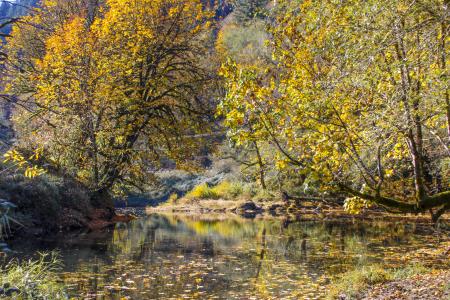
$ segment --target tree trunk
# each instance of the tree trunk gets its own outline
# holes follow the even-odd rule
[[[446,211],[450,209],[450,191],[443,192],[430,196],[426,196],[422,199],[417,204],[404,202],[394,199],[381,196],[375,196],[368,194],[362,193],[353,189],[348,186],[343,184],[339,184],[342,190],[354,196],[356,196],[362,199],[368,200],[387,208],[393,209],[399,212],[404,213],[417,213],[426,212],[434,208],[438,208],[438,211],[434,215],[440,214],[436,217],[439,218]]]
[[[416,198],[417,204],[425,197],[425,193],[423,179],[423,163],[421,150],[422,136],[420,121],[417,122],[416,115],[416,111],[414,111],[414,118],[412,115],[408,94],[411,84],[411,80],[409,76],[409,71],[406,65],[406,52],[403,39],[400,32],[400,24],[396,24],[394,29],[396,33],[397,42],[395,46],[396,48],[398,62],[400,63],[401,84],[402,94],[401,100],[405,107],[405,113],[407,121],[407,135],[408,145],[413,163],[414,173],[414,183],[416,194]],[[419,104],[415,101],[413,104],[413,109],[416,110]],[[415,128],[416,132],[412,129]]]
[[[260,179],[261,186],[265,191],[266,187],[265,178],[265,174],[264,163],[263,163],[259,148],[259,147],[256,141],[254,141],[255,150],[257,155],[258,165],[259,167]]]

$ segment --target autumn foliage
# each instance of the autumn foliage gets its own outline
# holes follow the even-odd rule
[[[137,186],[146,181],[150,170],[157,167],[162,158],[169,158],[183,165],[195,154],[194,141],[188,136],[206,128],[203,116],[208,107],[205,89],[210,82],[211,74],[202,60],[208,35],[210,14],[202,8],[200,1],[165,0],[140,0],[136,1],[108,0],[104,5],[94,6],[91,1],[87,3],[75,2],[84,9],[73,8],[63,1],[44,1],[41,8],[27,18],[26,22],[14,28],[14,38],[9,41],[8,49],[11,58],[9,92],[18,96],[19,105],[14,116],[21,145],[28,147],[42,147],[48,160],[66,173],[87,185],[94,195],[102,195],[125,186]]]
[[[19,147],[42,150],[47,162],[63,173],[84,183],[94,195],[101,196],[126,187],[144,186],[164,159],[183,167],[202,149],[202,137],[212,128],[225,127],[231,145],[246,159],[241,160],[247,167],[256,167],[255,176],[263,189],[275,189],[267,174],[277,174],[278,189],[283,190],[283,178],[296,178],[296,184],[307,193],[348,196],[345,207],[352,212],[376,203],[394,211],[407,212],[431,211],[436,219],[450,207],[450,106],[448,80],[449,6],[445,0],[345,1],[235,1],[236,12],[217,26],[211,23],[213,15],[200,0],[72,1],[45,0],[41,7],[14,27],[12,37],[8,41],[7,90],[15,104],[14,121]],[[215,65],[220,60],[221,85],[217,85]],[[215,119],[211,109],[218,102]]]
[[[281,170],[295,168],[303,175],[304,183],[320,183],[324,192],[340,190],[353,196],[346,205],[355,208],[362,206],[350,202],[370,201],[383,205],[390,209],[411,212],[437,208],[436,217],[450,207],[450,172],[444,162],[449,160],[450,124],[450,107],[448,85],[448,5],[443,1],[416,1],[283,1],[278,5],[275,20],[269,26],[271,35],[272,63],[243,64],[230,60],[224,64],[221,73],[226,80],[227,95],[219,107],[219,113],[224,117],[230,138],[238,145],[256,141],[262,144],[270,144],[275,150],[275,167]]]

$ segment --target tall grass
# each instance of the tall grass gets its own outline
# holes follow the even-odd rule
[[[220,196],[214,189],[210,187],[205,183],[204,183],[194,187],[192,190],[185,195],[185,198],[190,199],[218,199],[221,197]]]
[[[185,199],[221,199],[230,200],[235,199],[239,197],[244,194],[245,190],[244,185],[238,182],[232,182],[225,180],[215,186],[211,187],[205,183],[198,185],[185,195]]]
[[[40,253],[38,260],[31,260],[20,262],[17,260],[13,260],[4,266],[0,268],[1,287],[2,285],[5,293],[8,289],[17,288],[18,292],[15,294],[14,299],[46,299],[68,299],[68,296],[66,295],[64,285],[60,281],[57,275],[57,272],[61,271],[61,263],[56,253],[52,252],[53,253]]]
[[[197,199],[207,199],[212,200],[216,199],[231,200],[243,200],[266,201],[271,201],[276,198],[275,194],[254,185],[254,184],[242,183],[238,181],[234,181],[224,180],[217,185],[211,187],[204,183],[196,186],[189,192],[183,198],[188,200]]]

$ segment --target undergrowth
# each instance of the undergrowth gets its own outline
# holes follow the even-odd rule
[[[375,264],[366,266],[358,267],[345,273],[331,285],[329,290],[328,299],[335,299],[340,298],[341,295],[345,295],[345,299],[357,299],[361,292],[362,292],[370,286],[381,283],[384,283],[389,281],[405,279],[418,274],[422,274],[431,271],[419,263],[408,265],[402,268],[387,268],[379,264]]]
[[[225,200],[248,199],[260,200],[269,198],[274,196],[273,195],[263,190],[258,188],[251,184],[248,184],[235,181],[224,180],[215,186],[209,186],[205,183],[195,186],[191,191],[186,194],[184,198],[188,200],[197,199],[207,199],[214,200],[221,199]]]

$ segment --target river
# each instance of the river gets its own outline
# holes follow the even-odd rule
[[[119,224],[114,228],[98,232],[58,235],[33,241],[25,240],[13,242],[11,248],[20,256],[31,257],[39,251],[58,251],[64,264],[64,269],[60,276],[67,286],[70,297],[79,299],[323,299],[332,279],[346,271],[369,264],[381,262],[394,267],[404,265],[406,257],[413,257],[414,249],[421,247],[434,247],[442,239],[428,228],[412,224],[351,221],[338,221],[294,222],[287,219],[244,219],[232,216],[213,218],[150,214],[126,224]],[[426,261],[426,255],[421,260]]]

